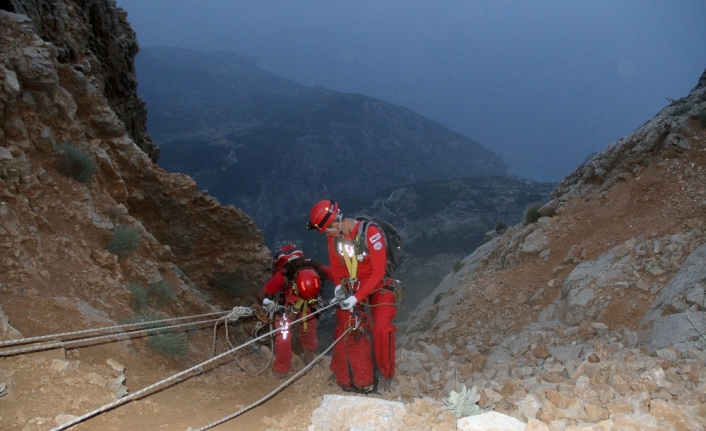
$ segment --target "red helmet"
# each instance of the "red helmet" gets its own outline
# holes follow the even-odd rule
[[[330,200],[322,200],[313,205],[311,210],[309,222],[307,224],[307,229],[311,230],[315,229],[320,232],[324,230],[331,224],[339,218],[341,214],[337,202]]]
[[[309,266],[305,268],[301,268],[295,275],[295,282],[293,286],[294,293],[302,299],[309,300],[317,297],[321,287],[321,280],[317,271]]]
[[[282,246],[275,254],[273,258],[274,262],[273,266],[276,269],[280,268],[286,263],[290,261],[295,259],[302,258],[304,255],[302,250],[294,244],[290,243]]]

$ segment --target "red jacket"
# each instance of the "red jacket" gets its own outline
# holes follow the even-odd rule
[[[359,302],[366,298],[375,290],[383,286],[386,272],[387,260],[385,243],[382,234],[376,225],[371,224],[367,231],[367,238],[364,239],[367,246],[367,251],[364,255],[363,260],[358,262],[357,271],[356,275],[360,283],[360,288],[353,294]],[[358,221],[350,234],[340,238],[328,237],[328,244],[329,258],[333,275],[333,280],[335,284],[340,284],[341,279],[351,277],[343,257],[336,248],[337,243],[342,242],[344,246],[348,245],[350,249],[358,232],[360,221]]]

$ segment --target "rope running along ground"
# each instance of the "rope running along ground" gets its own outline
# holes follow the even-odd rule
[[[345,330],[343,334],[331,344],[328,348],[302,369],[272,391],[260,399],[236,412],[217,421],[203,427],[194,430],[190,427],[187,431],[203,431],[212,428],[236,417],[267,401],[292,382],[298,378],[311,368],[328,352],[345,336],[352,330],[356,328],[350,327]]]
[[[47,340],[54,340],[60,338],[70,338],[75,335],[79,335],[94,332],[99,332],[124,328],[134,326],[144,326],[147,322],[151,325],[167,322],[185,319],[203,317],[222,314],[231,313],[231,311],[221,311],[197,315],[187,316],[157,320],[146,322],[141,322],[105,327],[90,329],[54,334],[24,338],[2,341],[0,341],[0,347],[32,343]]]
[[[131,336],[144,335],[155,332],[155,333],[172,331],[181,327],[191,326],[201,324],[211,323],[219,319],[211,319],[203,321],[191,322],[175,325],[167,325],[158,327],[125,332],[116,333],[93,337],[84,338],[68,341],[59,341],[33,346],[20,348],[12,350],[0,350],[0,357],[9,356],[36,351],[47,350],[55,348],[65,348],[89,342],[119,337],[122,339],[131,338]],[[139,324],[143,326],[152,324],[152,322],[146,322]]]
[[[270,332],[266,333],[259,337],[253,339],[235,348],[222,353],[212,358],[146,387],[122,398],[116,400],[59,426],[48,431],[60,431],[68,428],[96,415],[126,403],[164,384],[175,380],[194,371],[202,372],[204,365],[214,362],[238,350],[256,342],[281,330],[283,328],[278,328]],[[338,301],[332,301],[330,304],[310,314],[315,315],[321,313],[333,306],[338,304]],[[302,321],[304,317],[291,322],[293,324]]]

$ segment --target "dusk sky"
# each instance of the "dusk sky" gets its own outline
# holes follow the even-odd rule
[[[657,1],[619,0],[562,1],[556,0],[512,1],[321,0],[279,1],[255,0],[117,0],[117,5],[125,9],[141,47],[170,46],[206,51],[229,51],[257,59],[258,67],[307,86],[321,85],[333,90],[362,94],[407,107],[477,141],[503,157],[510,167],[510,174],[542,181],[559,181],[575,169],[590,153],[600,151],[653,117],[672,100],[687,95],[706,68],[706,0]]]

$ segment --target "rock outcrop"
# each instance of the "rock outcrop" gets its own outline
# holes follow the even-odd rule
[[[223,206],[206,192],[198,191],[193,180],[184,175],[166,173],[151,161],[148,148],[139,148],[135,141],[144,138],[144,113],[135,90],[133,59],[137,49],[133,34],[125,20],[125,13],[111,1],[98,1],[87,4],[69,2],[11,2],[12,7],[28,15],[0,11],[0,284],[8,296],[2,307],[13,323],[39,322],[46,317],[33,313],[33,308],[59,297],[70,299],[62,305],[79,313],[81,300],[109,320],[129,317],[131,298],[125,284],[138,283],[148,286],[161,282],[170,282],[178,299],[163,311],[181,314],[213,308],[204,299],[219,273],[238,278],[244,293],[251,292],[266,278],[270,255],[252,218],[231,206]],[[58,166],[66,144],[80,151],[95,173],[80,181],[62,173]],[[126,226],[138,233],[140,244],[133,254],[118,256],[105,250],[116,226]],[[43,332],[62,327],[60,319],[41,327]]]
[[[462,383],[479,387],[482,407],[510,414],[528,423],[525,430],[699,430],[705,428],[703,391],[706,338],[704,252],[706,237],[703,214],[706,209],[706,89],[702,78],[688,96],[673,102],[629,137],[622,138],[562,181],[552,193],[552,200],[538,211],[543,216],[535,224],[511,226],[504,234],[496,235],[463,260],[463,267],[448,276],[414,313],[401,340],[404,347],[398,353],[399,381],[397,396],[414,398],[420,395],[442,397]]]
[[[139,49],[136,36],[126,20],[127,13],[110,1],[71,1],[59,2],[47,0],[32,1],[20,0],[11,0],[3,7],[7,11],[25,15],[31,19],[34,30],[39,37],[56,48],[56,60],[60,63],[79,70],[90,79],[95,89],[103,95],[112,109],[123,124],[129,136],[155,163],[159,156],[159,149],[152,141],[146,130],[146,110],[143,102],[137,95],[137,82],[134,64],[134,59]]]

